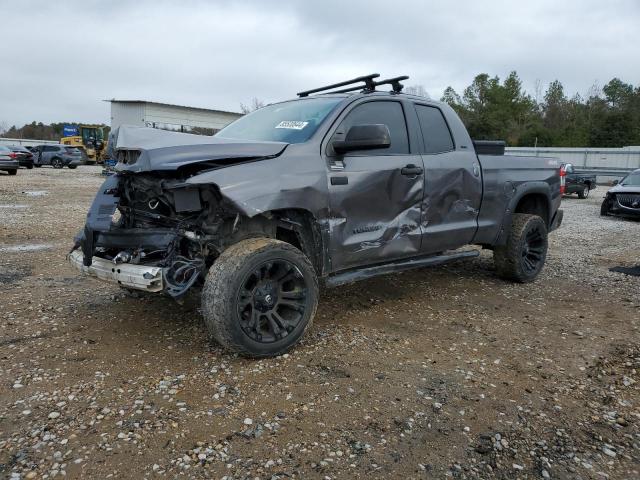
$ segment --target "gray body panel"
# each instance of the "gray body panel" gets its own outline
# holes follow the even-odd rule
[[[419,97],[376,92],[367,94],[340,95],[343,99],[307,142],[296,144],[273,142],[246,142],[165,132],[141,128],[130,131],[122,126],[116,138],[116,151],[137,151],[135,160],[128,163],[118,162],[118,176],[149,174],[179,179],[187,186],[204,188],[213,187],[238,214],[249,219],[280,211],[305,211],[317,225],[324,260],[319,275],[326,276],[339,272],[414,257],[429,255],[471,244],[496,245],[505,243],[515,205],[523,196],[532,193],[543,196],[548,208],[550,226],[560,203],[558,165],[556,160],[536,157],[478,156],[462,122],[449,106]],[[401,154],[371,154],[366,152],[338,155],[331,148],[332,140],[340,137],[339,125],[357,105],[373,101],[401,103],[406,124],[409,149]],[[454,144],[448,151],[429,154],[416,112],[416,105],[438,108],[443,116]],[[100,232],[111,227],[91,223],[91,214],[87,226],[91,231]],[[406,166],[419,167],[420,173],[413,175],[402,173]],[[98,213],[101,203],[97,198],[92,210]]]

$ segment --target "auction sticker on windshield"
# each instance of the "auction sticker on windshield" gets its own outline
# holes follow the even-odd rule
[[[287,129],[302,130],[308,123],[309,122],[299,121],[282,121],[274,128],[283,129]]]

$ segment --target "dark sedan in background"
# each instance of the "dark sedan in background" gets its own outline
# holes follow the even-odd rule
[[[640,169],[637,169],[628,175],[607,192],[601,207],[601,216],[612,215],[640,218]]]
[[[20,166],[28,169],[32,169],[34,165],[33,156],[30,150],[23,146],[17,145],[9,145],[8,147],[15,155],[18,162]]]
[[[15,175],[19,167],[18,159],[17,161],[16,157],[17,155],[8,147],[0,144],[0,171],[7,171],[11,175]]]

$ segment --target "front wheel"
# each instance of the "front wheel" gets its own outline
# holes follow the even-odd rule
[[[581,199],[586,199],[589,195],[589,186],[587,185],[588,186],[584,186],[584,188],[580,191],[578,193],[578,197]]]
[[[601,205],[600,214],[602,216],[608,216],[609,214],[609,205],[610,203],[608,198],[605,198],[602,203]]]
[[[15,169],[11,170],[9,170],[7,171],[9,175],[15,175],[17,174],[17,170]]]
[[[314,268],[308,259],[300,250],[285,242],[268,238],[251,238],[239,242],[231,246],[220,255],[209,270],[202,293],[202,311],[210,336],[225,348],[250,357],[268,357],[282,354],[298,342],[311,325],[316,311],[318,300],[318,283]]]
[[[545,263],[548,246],[547,229],[545,223],[542,218],[536,215],[524,214],[513,214],[511,229],[506,245],[494,247],[494,261],[498,275],[503,278],[522,283],[527,283],[533,281],[541,271]]]

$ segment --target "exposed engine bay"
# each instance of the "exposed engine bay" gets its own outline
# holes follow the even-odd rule
[[[90,232],[93,237],[93,255],[118,264],[148,265],[162,267],[165,290],[170,296],[179,297],[200,280],[208,267],[224,248],[222,241],[225,222],[233,228],[233,212],[225,210],[223,203],[214,186],[194,187],[174,178],[165,178],[157,174],[122,174],[117,176],[117,187],[104,192],[118,199],[108,228]]]

